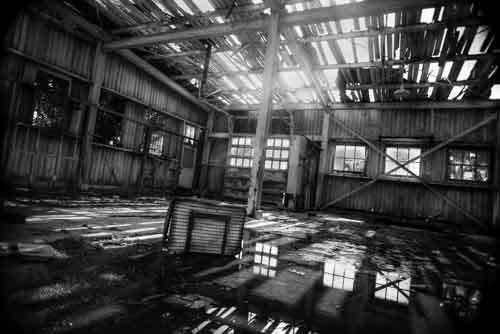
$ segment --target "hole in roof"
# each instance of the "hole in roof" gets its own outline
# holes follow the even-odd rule
[[[467,86],[461,85],[457,86],[453,86],[453,87],[448,97],[448,100],[454,100],[452,99],[461,100],[465,92]]]
[[[433,18],[435,10],[435,8],[425,8],[421,10],[420,23],[428,23],[428,24],[433,22]]]
[[[194,14],[188,6],[183,0],[174,0],[175,3],[185,12],[190,15],[192,15]]]
[[[460,81],[469,79],[471,75],[471,73],[477,61],[478,60],[465,60],[463,64],[459,73],[457,80]]]
[[[395,26],[395,14],[394,12],[383,15],[385,16],[386,26],[389,27],[394,28]]]
[[[214,11],[214,7],[212,5],[209,0],[192,0],[199,9],[203,12],[209,12]]]
[[[491,92],[489,98],[490,99],[500,99],[500,84],[496,84],[491,87]]]

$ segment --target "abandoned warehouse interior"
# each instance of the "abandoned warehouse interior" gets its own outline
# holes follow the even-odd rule
[[[470,0],[48,0],[28,3],[10,16],[4,36],[0,71],[2,120],[1,165],[2,209],[0,229],[2,316],[16,332],[115,332],[216,333],[437,333],[465,333],[495,324],[500,216],[500,98],[498,26],[489,4]]]

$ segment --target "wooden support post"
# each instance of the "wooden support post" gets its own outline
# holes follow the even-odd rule
[[[328,170],[328,146],[329,138],[330,118],[330,114],[325,112],[323,116],[323,122],[321,140],[321,147],[317,180],[316,194],[315,199],[315,208],[319,208],[322,202],[323,194],[323,186],[325,175]]]
[[[102,43],[100,42],[96,45],[92,73],[92,83],[90,87],[88,101],[90,105],[87,111],[86,123],[84,125],[84,132],[81,147],[81,151],[79,167],[79,175],[78,188],[81,190],[87,190],[91,165],[92,144],[98,110],[97,106],[99,105],[101,89],[104,77],[104,72],[106,57],[102,49]]]
[[[494,186],[495,188],[493,194],[493,209],[492,222],[493,228],[497,229],[500,228],[500,110],[497,111],[496,133],[495,158],[493,166],[493,170]]]
[[[257,118],[257,126],[254,146],[255,151],[251,173],[249,192],[248,197],[247,214],[251,216],[255,215],[256,210],[260,208],[260,204],[262,193],[264,171],[265,151],[271,120],[273,98],[275,78],[277,70],[277,54],[280,41],[279,30],[280,11],[273,8],[271,12],[268,34],[268,40],[266,48],[265,61],[263,79],[263,97]]]
[[[145,131],[145,138],[142,155],[139,174],[137,179],[136,190],[138,194],[141,194],[143,190],[144,178],[144,173],[148,158],[152,132],[150,127],[146,127],[144,131]]]
[[[203,197],[206,192],[207,188],[207,184],[209,164],[210,154],[212,143],[210,137],[213,128],[215,116],[215,114],[213,111],[209,113],[206,127],[203,139],[203,150],[201,163],[199,167],[201,171],[200,171],[197,184],[198,189],[198,193]]]
[[[198,98],[202,98],[205,94],[205,88],[207,80],[211,55],[211,51],[212,47],[211,44],[208,44],[206,49],[205,60],[203,70],[203,72],[199,87]]]

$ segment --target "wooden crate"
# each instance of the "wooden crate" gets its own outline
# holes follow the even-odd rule
[[[164,243],[169,254],[188,253],[186,252],[228,255],[234,255],[239,253],[241,248],[241,243],[246,213],[246,206],[231,203],[212,200],[188,197],[176,197],[170,204],[165,221],[164,232]]]

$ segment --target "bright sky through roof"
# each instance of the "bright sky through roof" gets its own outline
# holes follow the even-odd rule
[[[500,84],[496,84],[491,87],[491,91],[489,99],[500,99]]]
[[[465,80],[469,79],[469,78],[474,67],[477,61],[478,60],[465,60],[463,64],[457,79],[458,81]]]
[[[191,10],[183,0],[174,0],[182,10],[186,12],[187,14],[192,15],[194,14]]]
[[[196,5],[202,12],[207,12],[214,11],[214,8],[209,1],[210,0],[192,0]]]
[[[435,9],[433,8],[423,8],[421,12],[420,23],[432,23],[433,21],[433,17]]]

